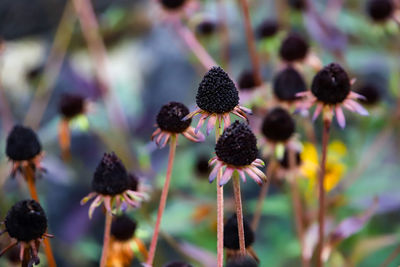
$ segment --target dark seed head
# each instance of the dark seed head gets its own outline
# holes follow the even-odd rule
[[[227,221],[224,226],[224,247],[230,249],[234,250],[238,250],[240,249],[239,242],[238,229],[237,218],[236,214],[233,214]],[[246,219],[244,217],[243,221],[244,229],[245,242],[245,246],[246,248],[250,246],[254,243],[254,233]]]
[[[266,138],[270,141],[275,142],[285,142],[294,134],[295,130],[295,123],[293,119],[289,113],[283,108],[277,107],[268,112],[264,119],[262,126],[262,132]]]
[[[228,75],[222,68],[218,67],[213,67],[206,73],[199,85],[199,86],[196,98],[196,102],[199,108],[210,113],[219,113],[219,114],[232,111],[239,103],[239,99],[238,92],[233,82]]]
[[[247,124],[236,121],[223,131],[223,133],[220,138],[219,138],[215,147],[215,151],[218,158],[228,164],[236,166],[245,166],[250,164],[256,159],[258,152],[257,146],[257,142],[256,138],[251,130]]]
[[[161,3],[164,8],[168,10],[176,10],[182,7],[186,1],[187,0],[160,0]]]
[[[209,160],[210,159],[204,156],[201,156],[196,159],[196,166],[195,164],[196,172],[201,176],[207,176],[210,172],[210,168],[208,162]]]
[[[212,34],[216,31],[217,27],[217,25],[214,21],[210,20],[202,20],[196,27],[196,33],[199,35],[208,36]]]
[[[41,152],[42,148],[39,140],[35,132],[31,128],[25,127],[21,125],[15,125],[10,133],[7,138],[6,145],[6,154],[11,160],[16,161],[31,160]]]
[[[122,215],[116,216],[113,220],[111,228],[111,234],[116,240],[121,241],[127,241],[131,239],[134,235],[137,226],[137,222],[128,217],[128,216],[124,214]]]
[[[340,103],[344,101],[350,92],[350,80],[347,74],[343,68],[339,64],[335,63],[331,63],[318,72],[315,76],[312,82],[311,89],[312,93],[317,99],[325,104],[330,104],[332,105]]]
[[[243,91],[247,90],[251,90],[255,88],[257,85],[257,84],[254,78],[254,72],[250,70],[245,70],[241,72],[239,77],[238,80],[239,89]]]
[[[161,107],[156,119],[158,125],[160,129],[166,131],[174,133],[181,133],[185,131],[189,127],[191,123],[191,119],[186,120],[182,120],[185,116],[189,114],[189,109],[184,105],[178,102],[171,102]]]
[[[47,229],[47,219],[45,213],[40,204],[33,200],[23,200],[16,203],[8,212],[5,221],[5,226],[8,233],[10,237],[17,239],[18,241],[22,241],[27,242],[41,238]]]
[[[392,0],[369,0],[367,4],[367,11],[369,15],[374,21],[381,22],[386,20],[389,19],[394,11],[394,4]]]
[[[305,9],[306,5],[305,0],[288,0],[288,3],[290,7],[297,10],[301,10]]]
[[[70,119],[80,114],[84,113],[84,99],[82,96],[78,95],[68,94],[64,94],[61,99],[59,106],[59,110],[63,117]]]
[[[139,179],[135,174],[131,173],[128,174],[129,184],[129,190],[136,191],[138,191],[139,185]]]
[[[309,47],[307,43],[304,39],[304,38],[299,35],[295,33],[291,33],[284,39],[281,45],[279,52],[282,59],[288,62],[291,62],[305,59],[306,56],[308,52]]]
[[[258,26],[256,30],[257,36],[260,39],[269,38],[273,36],[278,32],[279,28],[279,26],[276,20],[266,19],[268,20],[265,20]]]
[[[93,177],[92,186],[93,190],[98,193],[104,195],[109,195],[113,196],[121,193],[128,189],[129,189],[130,183],[129,177],[127,172],[123,164],[119,158],[113,153],[105,153],[101,161],[97,167]]]
[[[360,99],[360,101],[368,105],[373,105],[377,103],[381,100],[381,96],[382,92],[380,88],[374,84],[370,83],[366,83],[357,89],[356,92],[365,97],[367,99]]]
[[[182,261],[176,261],[168,263],[167,264],[162,267],[194,267],[190,264]]]
[[[228,260],[227,265],[226,263],[225,267],[258,267],[259,265],[255,259],[248,255],[244,255],[246,256],[240,256],[234,257]]]
[[[289,157],[289,153],[288,149],[285,149],[283,158],[279,160],[279,165],[285,169],[289,169],[290,161]],[[296,167],[301,165],[301,160],[300,153],[299,151],[295,151],[295,165]]]
[[[297,99],[296,94],[300,92],[306,91],[306,86],[305,82],[300,73],[295,70],[295,69],[291,67],[287,67],[276,75],[274,79],[273,86],[274,95],[281,101],[293,101]]]

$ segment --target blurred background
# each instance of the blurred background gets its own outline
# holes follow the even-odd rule
[[[193,51],[198,44],[237,81],[241,80],[243,72],[253,69],[247,46],[243,15],[239,2],[230,0],[187,0],[177,8],[167,8],[169,1],[143,0],[30,0],[0,0],[0,150],[5,152],[5,140],[13,125],[18,123],[30,126],[37,132],[45,152],[43,166],[48,170],[37,181],[38,191],[49,221],[49,232],[56,237],[51,241],[58,266],[97,266],[101,253],[104,219],[102,211],[97,209],[91,221],[88,217],[88,205],[80,206],[79,201],[90,192],[93,173],[104,152],[114,151],[123,161],[129,171],[140,177],[142,183],[150,187],[151,199],[139,209],[128,213],[139,223],[135,235],[147,245],[151,237],[168,158],[168,149],[159,149],[149,139],[155,128],[155,118],[161,106],[171,101],[180,101],[194,111],[198,85],[207,70]],[[264,85],[256,88],[251,84],[240,90],[241,104],[262,109],[268,107],[273,78],[285,64],[279,57],[279,46],[290,31],[300,34],[310,46],[310,52],[323,65],[338,61],[356,81],[352,90],[360,90],[368,84],[374,101],[365,104],[370,113],[369,117],[362,117],[346,112],[347,127],[343,130],[334,122],[331,134],[332,174],[331,204],[328,217],[333,226],[347,218],[362,214],[378,199],[372,213],[357,231],[334,247],[326,266],[379,266],[399,244],[400,230],[399,127],[400,33],[396,10],[389,19],[375,21],[368,10],[368,1],[317,0],[297,1],[249,0],[250,15]],[[160,266],[172,260],[185,260],[195,266],[209,266],[216,259],[216,202],[215,185],[208,183],[207,161],[214,156],[214,139],[211,135],[205,143],[195,144],[180,137],[170,191],[154,266]],[[297,240],[289,191],[284,181],[276,179],[271,184],[253,246],[263,266],[300,266],[300,246]],[[60,103],[66,93],[81,95],[88,104],[85,112],[70,121],[71,144],[69,160],[63,158],[58,139],[61,120]],[[22,177],[10,178],[10,164],[1,152],[0,179],[0,218],[4,218],[9,208],[16,202],[30,196]],[[311,161],[320,148],[322,122],[319,118],[314,124],[316,143],[309,139],[301,115],[295,115],[298,135],[303,147],[302,161]],[[245,216],[251,221],[260,189],[254,182],[241,183]],[[309,204],[311,210],[316,207],[315,195],[310,194],[310,185],[316,178],[302,171],[299,183],[304,202]],[[225,216],[229,218],[234,211],[232,184],[225,186]],[[316,72],[314,67],[305,65],[300,68],[308,89]],[[260,144],[263,138],[257,125],[258,116],[254,116],[251,121]],[[139,266],[144,257],[134,249],[135,258],[131,266]],[[12,266],[6,254],[0,261],[0,266]],[[399,266],[400,257],[389,265]],[[0,241],[3,248],[8,241],[3,237]],[[46,266],[45,256],[41,254],[42,266]]]

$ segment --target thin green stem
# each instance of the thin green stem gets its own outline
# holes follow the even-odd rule
[[[152,266],[154,261],[155,253],[157,245],[161,222],[164,211],[166,205],[169,188],[172,172],[175,155],[177,140],[177,135],[171,135],[170,148],[169,155],[168,164],[165,182],[162,191],[156,222],[154,231],[149,250],[148,258],[146,262],[148,266]]]

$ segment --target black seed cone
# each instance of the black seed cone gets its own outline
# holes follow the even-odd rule
[[[84,99],[82,96],[78,95],[68,94],[64,94],[61,99],[61,100],[59,104],[59,110],[62,116],[68,119],[72,118],[84,112]]]
[[[225,267],[258,267],[259,265],[256,260],[251,257],[252,256],[244,255],[246,256],[242,256],[234,257],[228,260],[227,265],[226,263]]]
[[[278,32],[279,28],[279,26],[276,20],[266,19],[268,20],[265,20],[258,26],[256,30],[257,36],[260,39],[268,38],[273,36]]]
[[[196,98],[196,102],[199,108],[210,113],[223,113],[232,111],[239,103],[239,99],[238,92],[233,82],[228,75],[222,68],[218,67],[213,67],[206,73],[199,85],[199,86]]]
[[[367,11],[369,15],[374,21],[381,22],[385,20],[389,19],[394,11],[394,4],[392,0],[369,0],[367,4]]]
[[[11,160],[16,161],[31,160],[41,152],[42,148],[39,140],[35,132],[31,128],[25,127],[21,125],[15,125],[10,133],[7,138],[6,145],[6,154]]]
[[[186,106],[181,103],[177,102],[171,102],[161,107],[156,119],[158,125],[160,129],[166,131],[176,133],[181,133],[185,131],[190,125],[192,120],[190,119],[186,120],[182,120],[185,116],[189,114],[189,110]]]
[[[291,62],[299,60],[303,60],[306,56],[308,52],[309,47],[307,42],[304,39],[304,38],[299,35],[295,33],[291,33],[284,39],[282,43],[279,51],[280,55],[281,58],[286,61]]]
[[[216,30],[218,28],[216,23],[214,21],[208,20],[204,20],[197,24],[196,28],[196,32],[197,34],[207,36],[213,34]]]
[[[257,146],[257,142],[256,138],[251,130],[247,124],[241,123],[236,121],[223,131],[223,133],[220,138],[219,138],[215,147],[215,151],[218,158],[228,164],[236,166],[245,166],[251,164],[257,157],[258,151]]]
[[[136,191],[138,191],[139,187],[139,179],[135,174],[131,173],[128,174],[129,184],[129,190]]]
[[[305,0],[288,0],[288,3],[291,8],[298,10],[302,10],[306,7]]]
[[[137,226],[137,222],[126,215],[124,214],[122,215],[116,216],[113,220],[111,228],[111,234],[116,240],[121,241],[127,241],[131,239],[134,235]]]
[[[197,173],[201,176],[207,176],[210,172],[210,167],[208,163],[209,162],[209,158],[204,156],[199,156],[201,157],[197,158],[195,168]]]
[[[323,68],[323,69],[316,74],[312,82],[311,89],[312,93],[317,99],[325,104],[331,104],[331,105],[340,103],[344,101],[350,92],[350,80],[347,74],[343,68],[339,64],[335,63],[331,63]]]
[[[295,130],[295,123],[293,119],[289,113],[283,108],[277,107],[268,112],[268,114],[266,115],[262,124],[262,132],[266,138],[270,141],[275,142],[282,142],[286,141],[294,134]]]
[[[289,153],[288,149],[285,149],[283,158],[279,160],[279,164],[282,165],[280,166],[286,169],[289,169],[290,161],[289,157]],[[299,166],[301,163],[301,158],[300,153],[299,151],[295,151],[295,166]]]
[[[245,70],[240,73],[238,80],[239,89],[242,90],[250,90],[254,89],[257,85],[257,84],[254,78],[254,72],[250,70]]]
[[[113,196],[121,193],[128,189],[129,189],[130,183],[129,177],[127,172],[123,164],[119,158],[113,153],[105,153],[100,163],[97,167],[93,177],[92,186],[93,190],[98,193],[104,195],[109,195]]]
[[[162,5],[165,9],[174,10],[181,8],[184,4],[186,0],[160,0],[160,1]]]
[[[273,86],[274,95],[280,100],[285,101],[293,101],[297,99],[296,94],[300,92],[306,91],[306,85],[304,80],[300,73],[291,67],[287,67],[276,75],[274,79]]]
[[[22,241],[27,242],[41,238],[46,231],[47,227],[47,219],[45,213],[40,204],[33,200],[23,200],[16,203],[8,212],[5,221],[5,226],[8,233],[10,237],[17,239],[18,241]]]
[[[234,250],[238,250],[240,249],[239,240],[238,229],[237,218],[236,214],[233,214],[227,221],[224,226],[224,247],[230,249]],[[243,218],[244,229],[245,241],[245,246],[246,248],[250,246],[254,243],[254,233],[249,224],[245,218]]]
[[[367,99],[360,99],[360,101],[368,105],[373,105],[377,103],[381,100],[382,90],[377,86],[371,83],[367,83],[357,89],[356,92],[361,95],[365,97]]]
[[[175,262],[171,262],[164,265],[163,267],[192,267],[192,265],[182,261],[173,261]]]

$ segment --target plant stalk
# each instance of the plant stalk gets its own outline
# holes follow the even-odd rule
[[[319,227],[319,232],[318,230],[319,237],[316,258],[318,267],[323,267],[324,265],[322,257],[322,253],[324,244],[324,237],[325,215],[325,196],[324,181],[326,169],[327,147],[329,138],[330,130],[331,120],[324,120],[323,132],[322,141],[322,152],[320,164],[319,181],[318,187],[319,191],[319,209],[318,213]]]
[[[235,170],[233,177],[233,182],[234,194],[236,211],[238,228],[239,244],[241,256],[246,254],[245,239],[244,229],[243,220],[242,201],[241,201],[240,180],[238,173]]]
[[[217,193],[217,267],[223,267],[224,247],[223,248],[224,236],[224,205],[223,190],[223,186],[219,186],[219,184],[222,174],[222,170],[220,170],[217,175],[216,187]],[[221,124],[222,122],[218,119],[217,119],[215,128],[215,132],[216,142],[217,142],[221,134]]]
[[[395,249],[385,260],[380,266],[381,267],[385,267],[389,266],[390,262],[391,264],[395,258],[399,256],[400,252],[400,245],[398,245]]]
[[[107,262],[108,253],[109,251],[110,233],[112,221],[112,212],[110,211],[106,211],[105,225],[104,229],[103,246],[100,264],[100,267],[105,267]]]
[[[171,135],[169,157],[168,164],[165,182],[162,191],[156,222],[155,227],[150,246],[149,251],[148,257],[146,262],[148,266],[152,266],[154,260],[156,248],[157,247],[158,237],[160,229],[161,221],[164,211],[166,205],[169,188],[172,172],[175,155],[177,140],[177,135]]]

